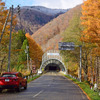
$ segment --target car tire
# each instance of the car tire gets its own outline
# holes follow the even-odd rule
[[[21,85],[20,83],[18,89],[17,87],[17,92],[21,92]]]
[[[2,89],[0,89],[0,94],[2,91]]]
[[[26,84],[24,88],[26,91],[27,87],[27,81]]]

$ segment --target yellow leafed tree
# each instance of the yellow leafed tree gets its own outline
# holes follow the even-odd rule
[[[90,46],[91,51],[89,57],[90,55],[90,58],[86,60],[90,61],[89,64],[90,66],[88,70],[90,69],[91,71],[87,73],[91,75],[91,81],[93,84],[93,80],[94,72],[93,74],[94,69],[97,70],[98,70],[99,67],[95,66],[98,65],[99,61],[97,58],[98,57],[100,57],[100,0],[84,0],[84,4],[82,6],[82,15],[81,19],[82,21],[82,25],[84,26],[82,35],[81,40],[84,42],[88,43]],[[100,72],[99,71],[95,73],[95,77],[98,78],[99,81],[99,76],[98,76]],[[94,62],[95,64],[95,65],[93,64]],[[96,60],[93,60],[94,59]]]
[[[82,25],[84,25],[84,28],[82,36],[82,40],[87,41],[85,42],[97,43],[99,47],[100,45],[100,0],[84,0],[84,4],[82,6],[82,18],[81,16],[82,21]]]
[[[11,17],[11,13],[10,13],[7,23],[4,33],[2,39],[0,43],[0,70],[1,72],[3,68],[4,69],[6,67],[7,63],[6,60],[7,62],[6,58],[7,60],[8,50],[9,36],[10,38],[9,34],[10,36],[10,27]],[[6,7],[5,8],[5,3],[1,1],[3,0],[0,0],[0,39],[1,37],[2,31],[7,17],[8,11]],[[12,27],[13,25],[13,31],[16,24],[17,20],[16,19],[16,15],[14,15],[13,18],[13,23]]]
[[[39,68],[40,64],[41,64],[43,52],[41,48],[32,38],[29,34],[28,32],[26,35],[26,36],[28,40],[29,46],[29,54],[35,64],[36,64],[37,68]]]
[[[0,37],[2,32],[2,31],[5,21],[7,17],[8,10],[6,9],[4,1],[3,3],[2,0],[0,0]],[[7,23],[4,34],[2,39],[1,44],[6,45],[9,40],[10,27],[11,15],[10,13],[8,21],[7,22]],[[14,15],[13,18],[13,29],[14,27],[15,26],[17,21],[14,19],[16,19],[16,15]]]

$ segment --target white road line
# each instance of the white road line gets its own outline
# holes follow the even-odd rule
[[[33,98],[34,98],[43,92],[43,90],[40,91],[40,92],[33,96]]]

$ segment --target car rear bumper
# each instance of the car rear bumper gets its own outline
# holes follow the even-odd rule
[[[11,89],[19,87],[16,85],[0,85],[0,89]]]

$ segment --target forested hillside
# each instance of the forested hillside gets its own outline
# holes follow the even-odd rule
[[[1,24],[0,29],[0,75],[3,72],[7,72],[8,66],[8,57],[10,57],[10,67],[9,71],[16,72],[18,71],[21,72],[26,75],[31,73],[30,72],[31,67],[29,61],[30,61],[30,57],[32,60],[32,64],[33,62],[36,66],[36,69],[39,68],[39,67],[41,63],[41,59],[43,52],[41,49],[41,47],[32,39],[30,35],[25,36],[26,33],[24,29],[22,30],[18,30],[17,32],[14,30],[18,20],[16,20],[17,15],[14,14],[13,17],[12,28],[12,32],[10,31],[11,27],[10,25],[11,21],[11,11],[8,17],[7,25],[6,25],[4,33],[2,32],[4,25],[7,15],[8,11],[5,6],[5,3],[1,0],[0,3],[0,26]],[[36,47],[36,50],[34,50],[30,47],[34,46],[35,49]],[[30,48],[32,49],[32,52],[30,51],[29,53]],[[11,43],[10,41],[9,43],[10,38],[11,35]],[[34,55],[33,57],[32,53],[36,55]],[[28,60],[27,57],[27,53],[29,57],[28,56]],[[9,51],[9,47],[11,48]],[[26,65],[28,64],[29,63],[29,66]],[[27,67],[29,67],[29,71],[28,69]],[[10,33],[11,33],[13,34],[10,35]],[[24,51],[28,50],[27,51],[27,52]],[[38,54],[39,52],[39,55],[37,55]],[[28,62],[27,64],[27,60],[28,61]],[[2,39],[1,37],[2,35]],[[28,48],[29,46],[29,50]],[[9,53],[10,51],[10,55]],[[38,63],[37,61],[38,59]],[[36,51],[38,52],[35,52]]]
[[[76,13],[82,13],[80,12],[81,10],[81,5],[80,5],[76,7],[61,15],[51,21],[45,25],[33,34],[32,36],[35,40],[36,42],[42,46],[43,51],[45,51],[51,49],[58,49],[58,42],[60,42],[63,38],[62,34],[66,29],[69,25],[69,24],[73,17]]]
[[[38,30],[40,28],[53,19],[61,14],[62,14],[68,11],[68,9],[65,10],[61,9],[51,9],[39,6],[23,6],[25,7],[21,7],[19,12],[17,15],[18,9],[18,8],[15,9],[15,13],[17,16],[17,21],[18,19],[17,24],[15,28],[16,32],[17,31],[21,29],[24,29],[26,33],[32,34]]]

